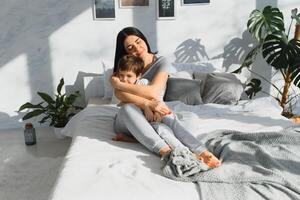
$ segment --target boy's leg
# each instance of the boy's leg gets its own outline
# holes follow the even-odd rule
[[[172,129],[174,134],[178,139],[180,141],[185,145],[193,152],[195,153],[196,157],[200,160],[201,160],[211,168],[220,166],[221,163],[218,158],[214,156],[211,152],[208,151],[202,142],[201,142],[196,138],[187,130],[176,116],[176,115],[172,114],[168,115],[163,118],[163,122]]]
[[[151,124],[153,128],[160,137],[173,149],[175,149],[177,147],[185,147],[174,135],[173,131],[166,125],[162,123],[158,122],[151,122]]]
[[[176,116],[176,115],[172,113],[172,114],[164,116],[162,122],[172,129],[174,134],[176,138],[180,141],[192,151],[196,153],[201,153],[206,150],[206,149],[203,143],[201,142],[195,137],[187,130]]]

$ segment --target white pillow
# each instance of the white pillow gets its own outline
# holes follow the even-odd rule
[[[105,69],[104,76],[104,83],[105,81],[104,88],[104,99],[108,99],[112,98],[113,94],[113,88],[110,81],[111,77],[113,73],[113,69],[111,68],[107,68],[109,69]]]
[[[101,98],[102,97],[92,97],[88,99],[87,107],[79,112],[70,119],[66,125],[61,131],[61,134],[68,137],[73,137],[74,134],[80,125],[83,118],[87,117],[85,116],[90,116],[91,113],[95,116],[96,111],[92,109],[89,109],[89,107],[93,107],[101,105],[109,104],[110,102],[110,100]]]
[[[180,71],[172,73],[170,73],[169,77],[176,78],[182,78],[189,79],[193,79],[193,72],[192,70],[188,70],[186,71]]]
[[[91,97],[104,97],[105,92],[104,75],[98,75],[94,76],[89,76],[83,77],[84,87],[85,102],[87,103]]]
[[[90,107],[100,105],[110,104],[110,99],[106,99],[99,97],[94,97],[90,98],[88,102],[87,107]]]
[[[81,111],[71,118],[69,122],[66,125],[61,131],[61,134],[68,137],[73,137],[73,135],[76,130],[78,125],[81,120],[80,117],[81,119],[81,113],[85,111],[83,110]]]
[[[183,74],[184,71],[188,73],[192,72],[191,73],[191,75],[195,72],[209,73],[216,72],[225,72],[226,69],[223,66],[224,59],[225,58],[221,57],[219,58],[211,59],[206,61],[193,63],[172,63],[173,67],[172,71],[176,71],[172,73],[174,77],[181,78],[186,78]],[[246,70],[242,70],[242,74],[234,74],[244,85],[248,79],[249,79],[251,74],[249,75]],[[232,64],[227,70],[226,72],[230,72],[240,67],[240,64]],[[184,77],[179,77],[182,76]]]

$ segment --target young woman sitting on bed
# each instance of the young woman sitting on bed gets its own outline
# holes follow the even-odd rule
[[[118,64],[120,59],[125,55],[132,55],[140,58],[144,63],[141,77],[150,81],[149,85],[130,84],[125,82],[121,82],[117,76],[112,76],[111,81],[114,88],[114,92],[117,98],[124,104],[119,110],[117,114],[114,126],[116,133],[122,133],[127,135],[133,137],[151,151],[162,156],[168,154],[173,148],[156,132],[144,116],[143,111],[148,110],[153,111],[148,113],[148,119],[157,120],[162,117],[153,117],[158,115],[163,116],[171,113],[170,109],[162,102],[157,99],[165,89],[168,76],[169,65],[166,62],[165,58],[156,56],[151,50],[146,38],[137,28],[131,27],[127,27],[120,31],[117,37],[116,49],[114,67],[114,73],[118,72]],[[220,165],[220,161],[210,152],[206,150],[197,153],[197,149],[191,149],[196,154],[197,158],[201,160],[210,167],[216,167]],[[193,136],[189,134],[180,134],[177,138],[182,142],[189,141],[189,138]],[[195,138],[192,142],[192,146],[196,148],[203,145]],[[117,134],[115,138],[117,140],[122,140],[127,137],[121,134]],[[170,131],[170,135],[173,135],[171,128],[165,131]]]

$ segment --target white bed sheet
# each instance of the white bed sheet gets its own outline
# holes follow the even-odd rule
[[[97,105],[93,103],[86,108],[72,121],[73,139],[71,146],[62,165],[60,173],[50,198],[52,200],[82,200],[105,199],[105,200],[116,199],[128,200],[169,199],[177,200],[182,199],[201,199],[201,193],[193,183],[178,182],[165,178],[160,171],[163,164],[159,157],[146,150],[142,145],[111,141],[113,134],[113,123],[114,117],[118,109],[115,105]],[[198,106],[187,106],[178,102],[168,103],[173,110],[180,113],[187,124],[190,124],[190,128],[198,139],[204,134],[219,129],[229,129],[243,131],[263,131],[280,130],[286,127],[293,126],[293,123],[280,115],[280,108],[270,98],[262,98],[254,101],[246,102],[242,102],[238,105],[234,106],[210,104]],[[195,117],[191,112],[196,113],[197,119]],[[194,120],[189,120],[191,115]]]

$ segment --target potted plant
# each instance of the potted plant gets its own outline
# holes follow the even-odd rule
[[[43,101],[37,104],[33,104],[28,102],[19,107],[19,112],[25,109],[29,109],[32,110],[23,116],[22,120],[26,120],[41,115],[45,116],[38,123],[45,123],[46,121],[50,121],[49,126],[54,126],[55,132],[59,138],[62,135],[59,135],[60,129],[64,127],[72,116],[76,114],[77,111],[83,108],[75,105],[74,104],[75,100],[80,97],[79,90],[69,95],[63,94],[62,95],[61,90],[64,84],[64,80],[63,77],[57,87],[57,94],[55,94],[54,98],[47,94],[42,92],[37,92]]]
[[[279,9],[267,5],[262,11],[255,9],[250,15],[247,25],[248,30],[252,36],[257,40],[257,44],[246,56],[240,68],[239,68],[232,73],[240,73],[243,68],[247,68],[251,72],[263,79],[273,86],[277,90],[278,94],[277,96],[272,96],[276,99],[283,110],[282,115],[289,117],[293,117],[292,108],[289,108],[290,102],[298,95],[291,95],[289,91],[292,84],[300,88],[300,19],[300,14],[297,14],[297,9],[293,9],[289,28],[286,34],[283,15]],[[268,80],[259,74],[256,73],[250,69],[256,57],[256,56],[261,53],[266,62],[273,67],[273,69],[281,74],[284,84],[282,88],[274,84],[272,80]],[[246,93],[251,97],[261,90],[260,81],[259,79],[252,79],[248,85],[250,88]],[[296,19],[296,28],[294,37],[290,41],[288,38],[290,34],[291,26],[293,23]]]

